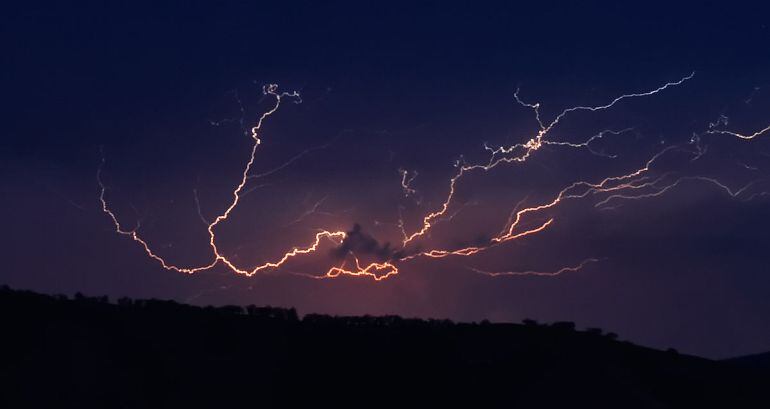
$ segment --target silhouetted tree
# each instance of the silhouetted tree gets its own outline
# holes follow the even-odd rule
[[[603,330],[600,328],[590,327],[592,328],[588,328],[584,331],[588,334],[596,336],[600,336],[603,334]]]
[[[573,331],[575,330],[575,326],[574,322],[565,321],[561,321],[559,322],[555,322],[550,326],[554,329],[562,331]]]

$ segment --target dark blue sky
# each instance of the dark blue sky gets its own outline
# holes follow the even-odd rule
[[[734,189],[755,182],[745,195],[733,198],[710,183],[691,178],[658,197],[625,202],[615,209],[596,210],[594,198],[572,202],[541,217],[555,217],[555,224],[541,235],[502,245],[476,256],[409,262],[395,278],[380,282],[359,278],[313,281],[290,273],[322,274],[329,266],[316,258],[248,279],[218,267],[192,276],[164,270],[129,239],[117,235],[100,206],[95,175],[104,151],[109,200],[120,220],[129,227],[141,219],[141,233],[158,253],[179,264],[201,264],[210,258],[205,224],[197,213],[193,191],[197,191],[204,219],[223,212],[250,151],[250,139],[242,133],[270,104],[260,87],[273,82],[302,94],[303,104],[286,104],[265,123],[254,172],[273,170],[308,148],[310,152],[279,171],[254,181],[230,222],[221,228],[221,248],[245,266],[260,264],[312,239],[315,229],[350,230],[355,222],[381,246],[386,241],[398,244],[398,206],[410,231],[446,197],[454,162],[462,155],[469,164],[489,160],[482,143],[498,146],[524,142],[538,131],[531,111],[516,104],[513,95],[518,86],[525,101],[540,101],[545,121],[572,105],[603,105],[621,94],[648,91],[696,72],[693,79],[649,97],[625,101],[607,111],[571,115],[552,132],[554,140],[578,142],[603,129],[634,129],[593,146],[613,159],[585,151],[545,147],[524,164],[507,166],[461,182],[452,212],[458,215],[438,228],[422,246],[457,248],[489,241],[518,201],[542,202],[576,179],[596,180],[636,169],[665,146],[685,145],[723,115],[729,120],[724,129],[750,133],[770,125],[770,30],[766,8],[757,3],[572,2],[568,4],[493,2],[281,2],[256,4],[188,2],[124,3],[5,5],[0,21],[2,108],[0,183],[4,221],[2,283],[42,291],[170,298],[197,303],[268,304],[297,307],[302,313],[385,314],[476,320],[575,320],[579,326],[601,326],[637,343],[715,357],[770,350],[770,203],[763,192],[770,191],[770,134],[746,141],[723,134],[701,135],[702,158],[676,154],[655,165],[653,176],[714,178]],[[489,277],[474,273],[469,267],[495,271],[554,271],[589,258],[601,259],[581,270],[554,277],[531,276]],[[399,168],[419,172],[414,185],[422,199],[419,205],[401,194]]]

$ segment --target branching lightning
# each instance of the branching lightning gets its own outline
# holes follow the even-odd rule
[[[735,190],[711,176],[678,176],[670,172],[654,177],[650,171],[661,158],[674,152],[684,152],[696,160],[706,152],[699,137],[694,136],[689,145],[664,147],[639,166],[623,173],[605,177],[595,181],[577,180],[565,186],[548,200],[527,205],[528,197],[521,199],[513,208],[500,231],[484,243],[460,248],[429,248],[421,241],[422,248],[414,243],[424,238],[439,221],[451,221],[458,210],[452,211],[458,185],[471,173],[485,173],[501,165],[525,162],[544,146],[586,150],[596,156],[613,159],[618,156],[597,150],[591,144],[608,136],[621,136],[633,129],[604,130],[580,142],[552,141],[549,134],[565,117],[578,112],[596,112],[610,109],[625,100],[652,96],[672,87],[676,87],[693,78],[692,73],[676,81],[670,82],[649,91],[624,94],[602,105],[570,107],[560,112],[549,122],[544,121],[540,111],[541,104],[522,101],[517,89],[513,97],[520,106],[532,110],[538,125],[538,131],[523,143],[494,147],[484,144],[489,160],[471,165],[462,158],[455,163],[456,170],[448,182],[448,192],[437,209],[424,215],[419,226],[412,232],[408,231],[399,207],[398,227],[402,236],[400,249],[391,253],[387,259],[366,263],[353,251],[348,251],[339,263],[320,275],[293,273],[317,279],[330,279],[344,276],[365,277],[379,282],[399,274],[399,266],[416,258],[438,259],[452,256],[468,257],[508,242],[541,233],[555,224],[557,217],[550,211],[566,201],[594,197],[596,208],[607,209],[620,202],[660,196],[688,181],[712,184],[734,198],[743,197],[754,181]],[[278,110],[284,100],[300,103],[298,92],[279,92],[275,84],[263,87],[264,96],[274,98],[273,106],[261,115],[251,129],[252,147],[239,181],[234,188],[228,205],[223,212],[212,219],[203,216],[196,191],[195,200],[200,218],[207,226],[211,259],[208,263],[197,266],[180,266],[167,261],[153,250],[138,232],[139,226],[130,230],[124,228],[106,200],[107,188],[102,179],[104,156],[95,176],[100,188],[99,198],[103,211],[113,223],[117,233],[130,238],[141,246],[147,255],[168,270],[191,274],[222,265],[239,275],[252,276],[262,271],[280,269],[293,258],[318,252],[324,243],[340,248],[350,237],[346,231],[319,230],[309,244],[293,247],[275,260],[248,268],[238,266],[220,250],[217,244],[216,228],[228,220],[244,194],[255,188],[246,186],[250,180],[267,176],[288,166],[313,151],[324,148],[334,141],[302,151],[280,166],[261,173],[252,173],[264,122]],[[599,258],[591,257],[576,265],[564,267],[554,271],[515,271],[493,272],[470,267],[473,272],[493,277],[530,275],[537,276],[555,276],[580,270],[586,265],[599,262]],[[399,168],[401,190],[404,198],[413,198],[420,204],[419,194],[412,185],[418,173]],[[755,138],[770,131],[770,126],[749,135],[718,129],[727,122],[721,118],[705,132],[709,134],[723,134],[747,140]],[[307,215],[317,212],[325,197],[290,224],[300,223]],[[748,200],[765,192],[759,192],[750,196]]]
[[[407,237],[403,242],[404,247],[410,242],[426,234],[431,228],[435,219],[445,214],[448,210],[455,194],[455,188],[459,180],[470,172],[479,171],[486,172],[504,163],[524,162],[544,145],[549,143],[545,138],[553,128],[557,126],[563,118],[573,112],[584,111],[594,112],[609,109],[623,100],[654,95],[670,87],[679,85],[693,77],[695,72],[675,82],[670,82],[651,91],[639,93],[624,94],[603,105],[595,106],[578,106],[565,109],[560,113],[547,125],[542,121],[539,102],[532,104],[523,101],[519,96],[519,89],[514,94],[516,101],[522,106],[533,110],[539,126],[537,134],[526,142],[506,147],[502,146],[495,148],[485,147],[491,154],[488,163],[469,165],[458,162],[458,171],[450,180],[449,193],[438,211],[432,212],[424,217],[422,227]],[[576,147],[587,147],[591,140],[596,138],[592,137]],[[513,153],[521,151],[518,155]]]

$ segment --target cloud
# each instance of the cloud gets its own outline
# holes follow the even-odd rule
[[[403,257],[403,250],[397,250],[391,247],[390,241],[382,244],[372,236],[362,231],[360,224],[355,223],[351,231],[348,231],[346,236],[342,243],[336,248],[332,250],[332,254],[336,257],[341,259],[352,253],[359,255],[373,255],[380,261],[388,261]]]

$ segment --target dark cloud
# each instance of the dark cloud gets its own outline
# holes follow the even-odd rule
[[[363,231],[360,224],[355,223],[352,230],[348,231],[346,237],[343,241],[340,246],[331,251],[335,257],[342,259],[351,253],[358,255],[371,255],[375,257],[380,261],[388,261],[403,257],[405,254],[403,250],[397,250],[392,247],[390,242],[386,242],[382,244],[372,236]]]

